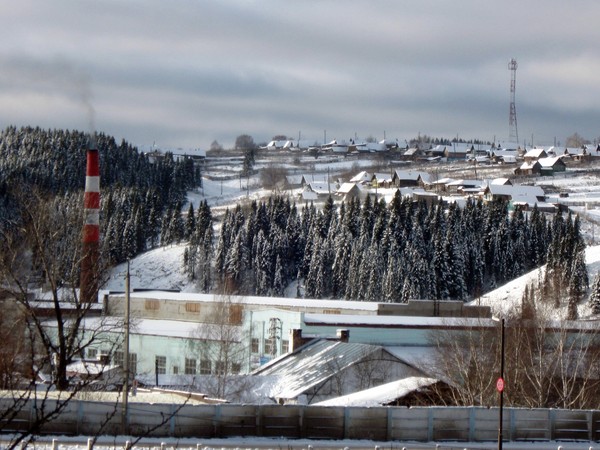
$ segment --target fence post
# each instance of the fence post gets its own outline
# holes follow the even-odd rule
[[[263,414],[264,416],[264,411],[262,407],[260,405],[256,405],[258,406],[255,406],[255,429],[253,435],[255,436],[259,436],[259,437],[263,436],[264,419]]]
[[[348,439],[349,437],[350,416],[350,408],[345,406],[344,411],[344,425],[343,430],[344,428],[343,435],[343,439]]]
[[[434,428],[433,423],[433,414],[434,408],[428,408],[427,417],[427,423],[428,429],[427,434],[427,438],[429,442],[433,441]]]
[[[391,441],[392,440],[393,432],[393,414],[392,416],[393,409],[388,407],[387,412],[387,420],[386,433],[386,437],[387,441]]]
[[[169,435],[172,437],[176,436],[175,435],[175,431],[176,405],[172,404],[170,407],[170,411],[169,430]]]
[[[78,402],[77,414],[76,427],[76,432],[77,434],[81,434],[83,430],[81,428],[83,421],[84,414],[83,407],[83,403],[85,402],[79,401]]]
[[[215,413],[213,419],[213,436],[211,437],[220,437],[220,421],[222,412],[221,410],[222,406],[221,404],[217,404],[215,409]]]
[[[306,434],[306,426],[305,417],[304,419],[306,405],[299,405],[298,413],[299,427],[299,438],[305,438]]]
[[[469,411],[469,431],[468,435],[469,437],[469,441],[473,442],[474,441],[475,429],[476,425],[475,414],[476,409],[474,408],[470,408]]]

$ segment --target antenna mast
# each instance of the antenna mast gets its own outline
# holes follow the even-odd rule
[[[511,72],[511,76],[510,93],[511,97],[509,115],[509,141],[512,143],[519,143],[518,136],[517,121],[515,101],[516,79],[516,70],[518,66],[517,62],[513,57],[508,65],[508,68]]]

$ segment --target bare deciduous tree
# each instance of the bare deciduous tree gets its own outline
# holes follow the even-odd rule
[[[11,366],[12,377],[20,382],[5,399],[11,402],[10,407],[0,414],[0,429],[12,429],[20,411],[28,405],[29,399],[36,398],[34,416],[27,429],[16,435],[11,446],[27,441],[47,423],[57,416],[77,393],[95,381],[98,376],[90,376],[76,385],[72,385],[67,367],[74,360],[82,357],[86,349],[99,338],[101,331],[88,329],[83,333],[82,324],[93,308],[93,303],[80,301],[78,291],[81,256],[81,233],[83,221],[83,200],[81,194],[50,197],[36,191],[14,188],[11,198],[19,215],[0,222],[0,281],[4,289],[4,297],[13,304],[14,317],[21,325],[13,330],[23,334],[10,335],[23,345],[13,347],[10,356],[3,351],[3,355],[14,360],[5,362]],[[50,409],[45,402],[52,389],[66,391]],[[44,373],[50,373],[49,383],[41,385],[36,384]],[[99,269],[93,276],[101,277],[103,272]]]

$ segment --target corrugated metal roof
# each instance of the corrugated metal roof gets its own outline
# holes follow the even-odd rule
[[[270,364],[254,372],[255,375],[264,376],[277,376],[277,381],[271,393],[272,397],[288,399],[295,398],[309,389],[322,383],[339,371],[347,368],[374,352],[378,351],[381,347],[372,345],[355,343],[346,343],[338,341],[316,340],[302,347],[297,351],[284,358],[278,359],[276,364]]]

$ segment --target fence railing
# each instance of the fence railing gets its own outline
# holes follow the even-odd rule
[[[495,441],[498,437],[498,409],[478,407],[333,407],[294,405],[177,405],[130,403],[127,415],[127,434],[135,436],[216,438],[239,437],[266,437],[300,439],[368,439],[378,441],[404,441],[427,442],[438,441],[483,442]],[[600,441],[600,410],[568,410],[504,408],[503,439],[507,441]],[[73,400],[68,403],[58,417],[42,426],[40,433],[74,435],[119,435],[124,431],[120,404]],[[55,401],[46,399],[43,403],[32,400],[10,421],[0,422],[0,432],[5,433],[23,431],[31,428],[40,408],[51,410]],[[0,400],[0,409],[11,407],[7,399]]]

